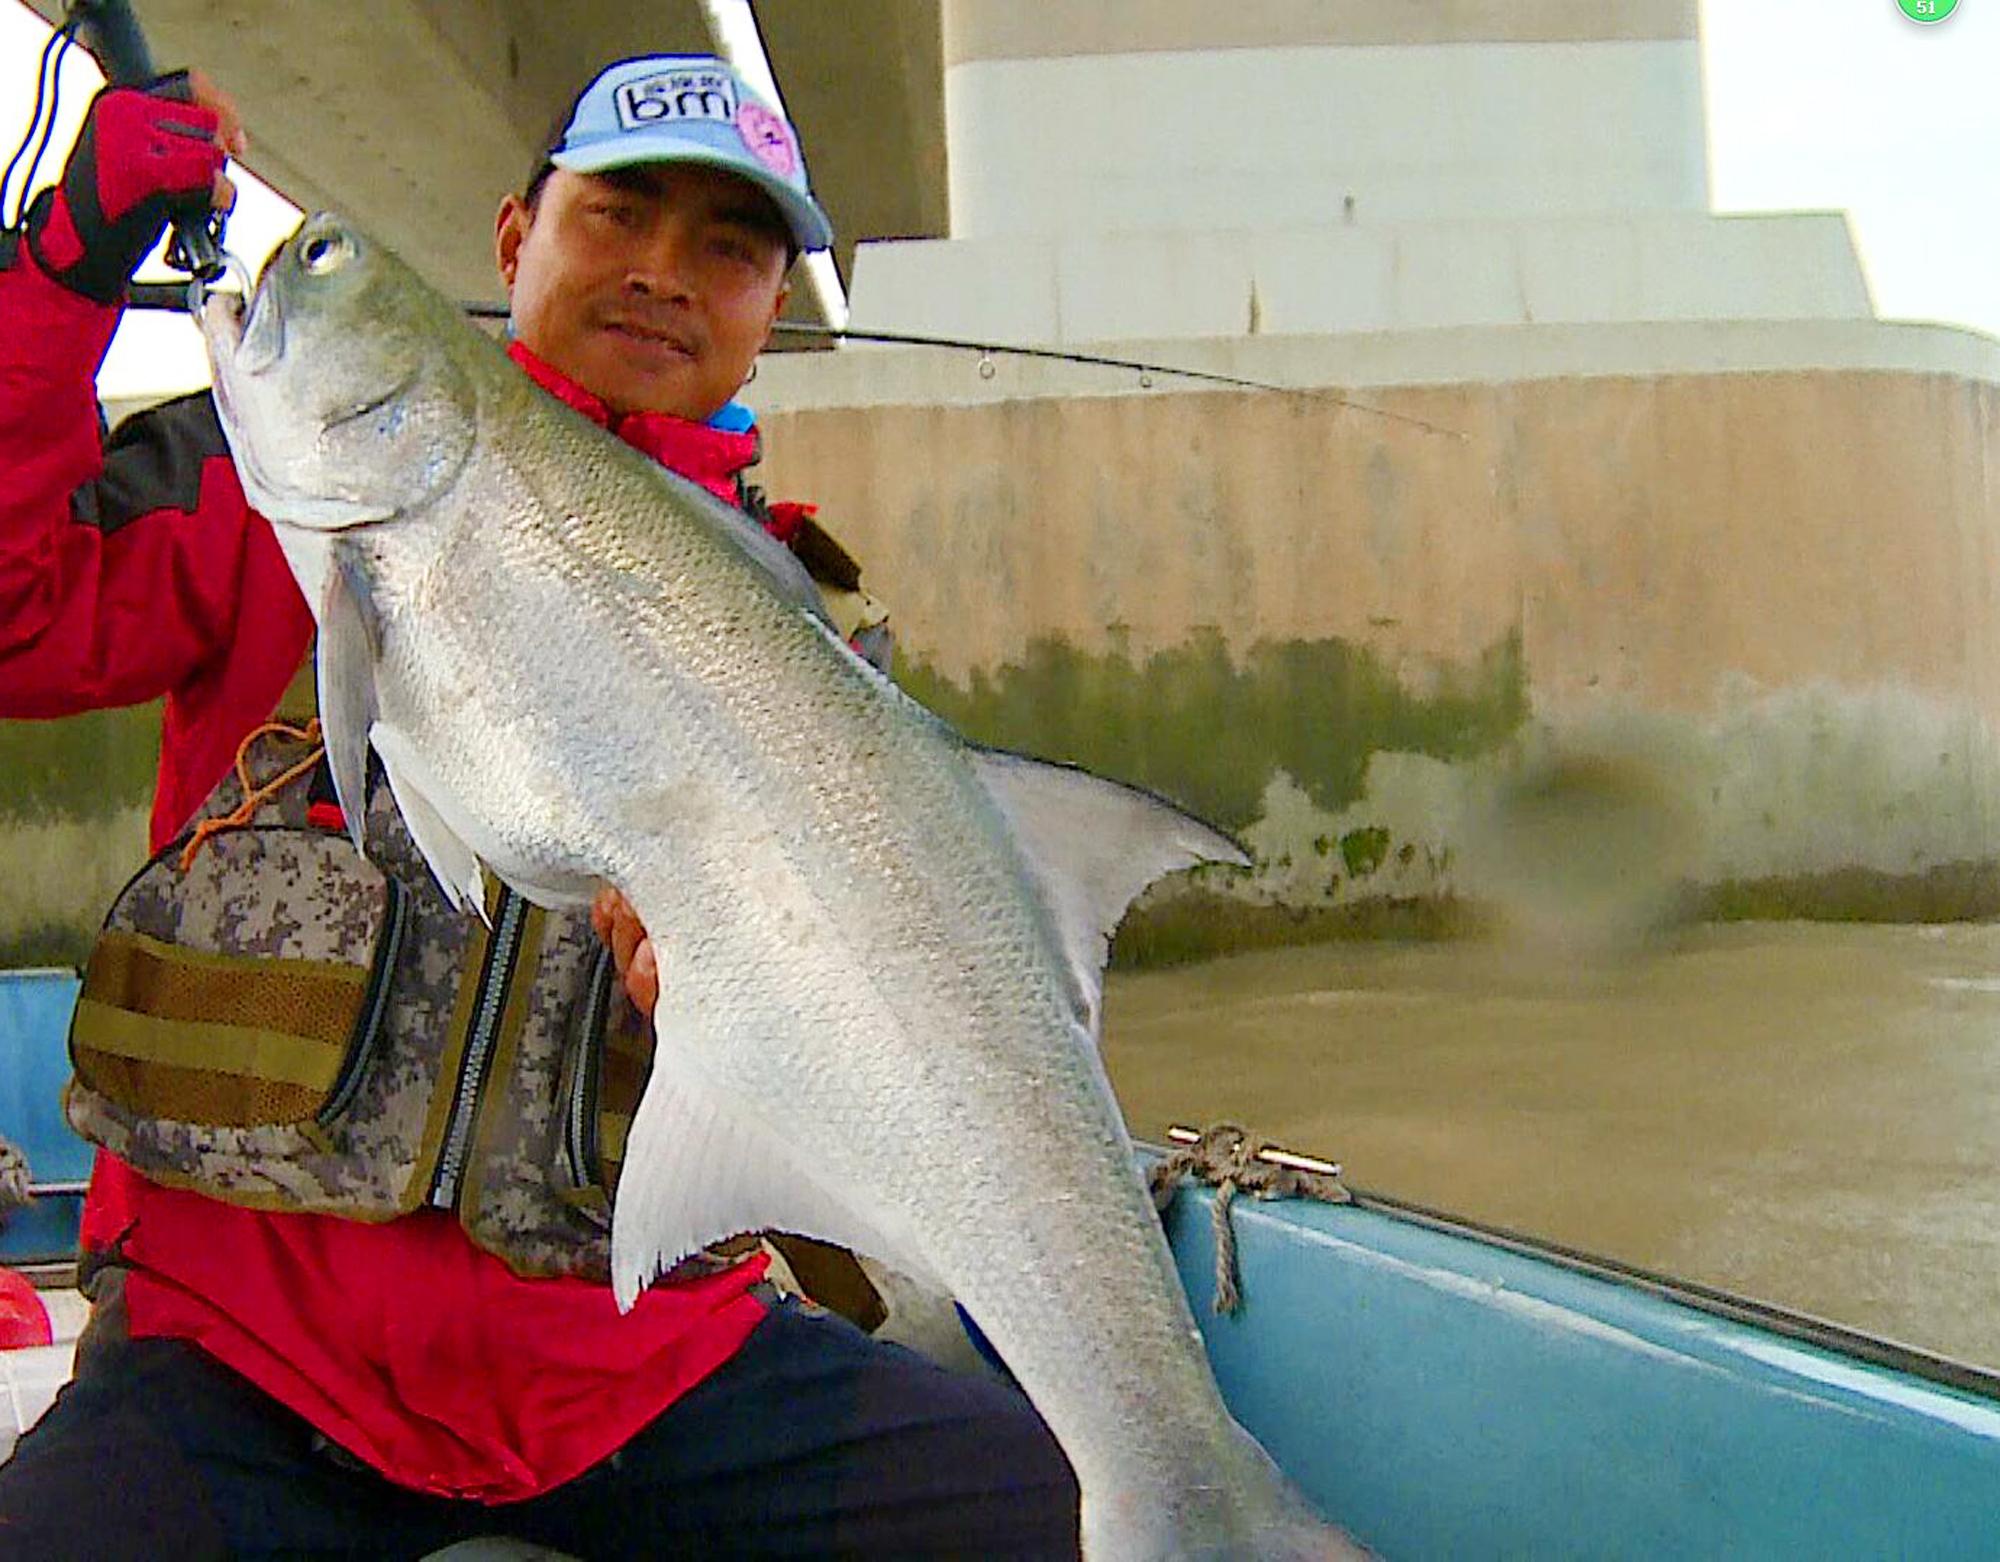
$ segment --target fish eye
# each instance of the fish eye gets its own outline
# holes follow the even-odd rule
[[[324,275],[337,269],[354,254],[354,244],[346,235],[337,229],[314,234],[303,241],[298,252],[301,266],[309,275]]]

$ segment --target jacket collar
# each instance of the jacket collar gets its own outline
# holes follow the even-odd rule
[[[738,433],[652,411],[615,415],[602,400],[570,379],[516,340],[508,344],[507,353],[541,388],[641,452],[731,504],[739,503],[737,476],[759,459],[759,436],[754,427]]]

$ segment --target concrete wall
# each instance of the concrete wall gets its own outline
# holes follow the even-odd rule
[[[1692,213],[1608,213],[1537,220],[1269,227],[1257,230],[870,243],[858,250],[851,300],[854,327],[1025,344],[1212,338],[1234,335],[1308,335],[1522,324],[1871,318],[1873,308],[1845,220],[1839,213],[1717,217]]]
[[[1315,395],[1201,390],[767,412],[767,479],[774,492],[810,492],[840,522],[894,596],[906,639],[952,679],[1016,660],[1034,640],[1053,637],[1090,652],[1122,643],[1140,657],[1179,644],[1193,626],[1214,625],[1231,646],[1339,636],[1393,658],[1465,659],[1518,629],[1539,697],[1565,706],[1612,694],[1691,713],[1710,709],[1725,674],[1776,685],[1812,678],[1899,681],[1940,694],[1970,693],[2000,722],[2000,663],[1992,659],[1991,502],[1985,466],[1993,387],[1957,376],[1887,369],[1639,375],[1370,390],[1366,405],[1450,431],[1392,422]]]
[[[1692,884],[1710,909],[1929,916],[1993,910],[2000,797],[2000,601],[1996,601],[1996,504],[1986,456],[1996,432],[1994,346],[1961,334],[1856,325],[1819,343],[1846,342],[1851,368],[1785,364],[1800,331],[1561,332],[1515,359],[1596,358],[1590,372],[1496,374],[1353,393],[1230,391],[1101,375],[1099,393],[1038,394],[1071,369],[993,366],[990,378],[938,354],[792,365],[766,392],[772,491],[812,495],[868,562],[872,587],[895,603],[910,685],[976,736],[1077,760],[1157,787],[1246,832],[1266,864],[1244,895],[1305,908],[1393,898],[1469,899],[1539,915],[1586,905],[1597,920],[1646,913]],[[892,385],[898,374],[929,385],[921,401],[835,405],[849,379]],[[1504,370],[1503,333],[1467,333],[1445,357]],[[1316,346],[1323,380],[1356,356],[1354,342],[1293,343],[1293,383]],[[1215,352],[1244,373],[1248,346]]]
[[[1938,916],[2000,909],[1992,870],[2000,797],[2000,624],[1990,472],[2000,345],[1949,329],[1827,322],[1502,328],[1119,345],[1120,353],[1295,388],[1241,391],[1134,371],[945,352],[859,351],[768,360],[754,387],[768,428],[770,490],[818,499],[897,611],[908,683],[970,732],[1159,786],[1245,833],[1265,864],[1237,893],[1299,911],[1398,901],[1636,915],[1688,880],[1718,913]],[[143,712],[0,728],[0,957],[72,958],[141,854],[157,727]]]

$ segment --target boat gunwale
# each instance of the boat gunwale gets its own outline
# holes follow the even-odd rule
[[[1232,1213],[1279,1219],[1275,1206],[1290,1202],[1319,1204],[1330,1210],[1348,1207],[1557,1267],[1568,1272],[1620,1286],[1711,1316],[2000,1404],[2000,1369],[1991,1369],[1811,1314],[1664,1273],[1342,1181],[1348,1200],[1342,1203],[1296,1196],[1292,1199],[1241,1201],[1232,1205]],[[1154,1159],[1165,1159],[1171,1150],[1150,1141],[1134,1139],[1135,1148]]]

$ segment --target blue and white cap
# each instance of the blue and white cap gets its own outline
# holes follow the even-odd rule
[[[783,116],[761,98],[727,62],[711,56],[668,55],[625,60],[606,68],[586,87],[545,153],[548,164],[582,174],[653,162],[700,164],[738,175],[764,190],[778,207],[801,251],[826,249],[834,238],[830,221],[812,195],[797,134]]]

